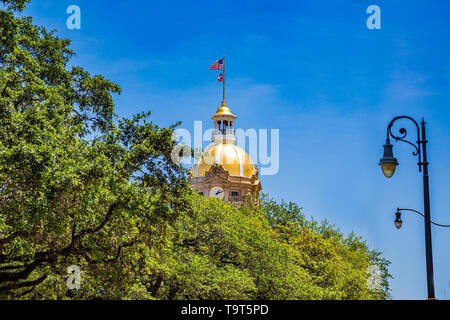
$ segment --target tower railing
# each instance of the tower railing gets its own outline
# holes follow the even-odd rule
[[[213,131],[213,135],[233,135],[235,134],[235,130],[233,129],[214,129]]]

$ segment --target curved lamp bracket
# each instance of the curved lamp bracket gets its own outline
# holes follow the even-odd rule
[[[414,156],[418,156],[418,160],[419,172],[423,171],[422,170],[421,149],[420,131],[418,123],[412,118],[408,116],[398,116],[391,120],[387,128],[387,140],[389,143],[389,137],[391,137],[397,141],[401,141],[413,146],[414,150],[412,154]],[[399,134],[395,135],[392,131],[393,126],[396,121],[402,119],[406,119],[412,121],[416,127],[417,131],[417,139],[416,144],[406,139],[408,133],[406,128],[403,127],[399,129]]]
[[[400,213],[402,211],[408,211],[416,213],[425,218],[424,214],[416,210],[407,208],[397,208],[397,212]],[[437,226],[444,227],[450,227],[450,225],[445,225],[441,224],[431,221],[429,221],[433,224]]]

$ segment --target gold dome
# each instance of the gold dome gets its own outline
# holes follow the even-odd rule
[[[221,106],[217,109],[216,113],[212,116],[212,119],[215,119],[216,117],[227,116],[225,117],[230,117],[235,119],[237,118],[226,105],[225,102],[222,102]]]
[[[230,175],[239,176],[251,177],[254,171],[254,166],[250,157],[243,149],[232,143],[217,143],[207,147],[203,155],[194,165],[192,172],[193,177],[205,176],[205,173],[210,170],[211,167],[216,164],[220,164]]]

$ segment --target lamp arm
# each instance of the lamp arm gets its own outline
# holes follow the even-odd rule
[[[413,156],[418,156],[418,160],[419,172],[421,172],[422,167],[421,142],[420,133],[420,129],[418,123],[412,118],[408,116],[398,116],[393,118],[389,124],[387,128],[387,141],[389,141],[389,137],[391,137],[398,141],[406,142],[407,143],[414,147],[415,151],[412,152]],[[417,131],[417,139],[416,143],[414,143],[405,139],[407,135],[407,130],[403,127],[399,129],[399,135],[397,136],[392,133],[392,128],[395,122],[401,119],[407,119],[414,123],[416,127]]]
[[[422,217],[426,217],[422,213],[418,211],[413,209],[403,208],[397,208],[397,211],[409,211],[414,212],[422,216]],[[429,221],[433,224],[437,226],[444,227],[450,227],[450,225],[444,225],[436,223],[432,221]]]

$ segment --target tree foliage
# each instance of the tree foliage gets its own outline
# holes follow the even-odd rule
[[[381,252],[370,249],[364,240],[353,233],[346,236],[338,229],[326,221],[319,222],[314,219],[308,221],[297,204],[291,202],[287,203],[283,201],[279,204],[265,195],[262,200],[262,208],[269,223],[275,232],[278,240],[288,245],[300,254],[304,262],[303,267],[307,269],[313,283],[323,289],[321,298],[330,299],[390,299],[389,278],[393,277],[389,274],[388,267],[390,262],[381,256]],[[380,281],[378,289],[374,291],[367,286],[368,274],[368,266],[375,266],[379,268]]]
[[[56,275],[65,275],[64,267],[69,263],[106,264],[113,266],[125,250],[135,250],[140,242],[150,246],[154,240],[148,232],[148,224],[169,220],[185,210],[183,195],[188,188],[184,169],[171,161],[170,155],[173,148],[172,128],[160,128],[148,120],[150,113],[142,113],[130,119],[119,119],[114,115],[112,94],[121,92],[117,85],[98,75],[92,76],[80,67],[67,68],[67,63],[74,53],[69,49],[70,40],[57,38],[54,33],[32,24],[31,17],[17,18],[10,12],[0,11],[2,43],[0,49],[0,191],[0,293],[8,293],[19,290],[20,294],[40,283],[51,283]]]
[[[16,17],[14,13],[23,9],[28,0],[3,0],[6,9],[0,12],[0,299],[53,299],[389,299],[388,263],[379,252],[370,250],[362,239],[352,234],[346,237],[338,230],[326,223],[307,220],[297,205],[263,198],[261,205],[247,204],[239,209],[228,203],[199,196],[188,187],[186,169],[171,161],[173,127],[161,128],[149,120],[149,111],[121,120],[114,112],[113,95],[121,92],[119,86],[99,75],[92,75],[81,67],[67,67],[73,54],[69,40],[58,38],[55,32],[33,24],[31,17]],[[377,264],[382,270],[381,290],[373,291],[366,286],[367,266]],[[82,285],[80,290],[69,290],[66,285],[68,265],[79,265],[82,271]]]

